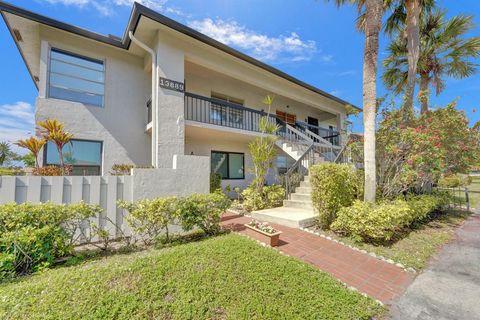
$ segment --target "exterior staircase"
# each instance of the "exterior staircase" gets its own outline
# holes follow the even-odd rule
[[[310,183],[310,176],[305,176],[303,181],[300,182],[300,186],[296,188],[294,192],[290,194],[290,199],[285,199],[283,202],[284,207],[295,208],[300,208],[304,209],[313,210],[313,207],[311,199],[311,191],[312,191]]]

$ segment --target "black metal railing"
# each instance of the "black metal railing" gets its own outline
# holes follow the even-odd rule
[[[228,102],[218,99],[206,97],[192,93],[185,92],[185,119],[187,120],[210,124],[256,132],[260,132],[259,125],[259,121],[263,116],[267,116],[266,112],[256,110],[237,104]],[[308,129],[335,145],[339,146],[339,133],[333,129],[329,129],[313,126],[302,122],[298,122],[293,126],[301,130]],[[285,123],[274,115],[270,115],[271,119],[279,125],[279,129],[278,134],[282,136],[285,134]]]
[[[185,119],[198,122],[245,130],[249,131],[260,132],[259,123],[261,118],[268,115],[267,113],[218,99],[205,97],[191,93],[185,93]],[[276,121],[274,116],[270,116],[272,121]]]
[[[340,133],[337,131],[333,129],[325,128],[312,125],[309,124],[304,122],[296,122],[296,127],[300,130],[304,131],[303,130],[307,129],[311,132],[317,135],[333,144],[333,145],[338,146],[340,145]]]
[[[146,104],[147,110],[147,124],[151,122],[152,120],[152,101],[153,100],[149,99]]]

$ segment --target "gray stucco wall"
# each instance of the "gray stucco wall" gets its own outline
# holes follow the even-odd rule
[[[144,166],[151,164],[150,147],[150,137],[145,131],[145,127],[147,118],[146,103],[150,95],[150,75],[143,70],[144,63],[142,59],[122,51],[106,46],[83,39],[77,39],[55,30],[50,30],[46,32],[41,32],[43,40],[42,45],[41,62],[43,73],[41,77],[39,95],[36,101],[36,120],[44,120],[48,118],[56,118],[65,124],[65,129],[74,135],[74,138],[103,141],[103,173],[107,175],[113,164],[134,164]],[[62,100],[46,98],[48,55],[48,51],[51,46],[104,61],[105,65],[105,104],[103,108]]]

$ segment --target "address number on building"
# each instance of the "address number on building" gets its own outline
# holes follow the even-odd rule
[[[168,79],[160,77],[159,80],[159,86],[163,88],[172,90],[180,92],[184,92],[184,83]]]

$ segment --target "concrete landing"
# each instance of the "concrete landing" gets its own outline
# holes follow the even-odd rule
[[[253,219],[255,219],[266,222],[273,223],[293,228],[303,228],[308,227],[314,225],[316,215],[312,209],[308,209],[291,207],[279,207],[276,208],[254,211],[250,214]]]

